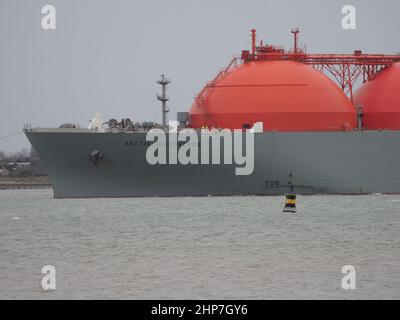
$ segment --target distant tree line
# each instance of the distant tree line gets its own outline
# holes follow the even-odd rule
[[[46,176],[46,174],[43,169],[39,158],[37,154],[33,148],[29,150],[25,148],[20,151],[14,153],[6,154],[5,152],[0,150],[0,178],[5,176],[14,177]]]

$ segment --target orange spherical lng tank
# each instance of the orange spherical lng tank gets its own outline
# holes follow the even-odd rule
[[[354,107],[339,87],[330,79],[320,72],[305,64],[289,61],[258,61],[243,64],[228,73],[207,89],[200,99],[196,100],[190,110],[189,125],[193,128],[200,128],[206,126],[210,128],[218,128],[241,129],[251,127],[258,122],[263,122],[265,131],[345,131],[354,129],[356,125],[356,115]]]
[[[397,63],[381,72],[372,80],[364,84],[355,94],[355,106],[363,106],[364,117],[363,122],[363,127],[368,130],[400,130],[400,64]]]

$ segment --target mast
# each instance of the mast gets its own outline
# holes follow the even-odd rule
[[[167,130],[167,115],[169,111],[166,104],[169,99],[166,94],[167,89],[167,85],[171,82],[170,80],[166,78],[164,74],[162,74],[160,79],[156,82],[162,86],[162,93],[157,95],[157,99],[162,102],[162,123],[163,129]]]
[[[298,34],[300,33],[300,29],[297,27],[298,28],[294,28],[292,29],[292,33],[294,36],[294,49],[293,49],[295,54],[299,52],[298,45]]]
[[[255,57],[256,51],[256,29],[252,29],[251,31],[252,35],[252,53],[253,57]]]

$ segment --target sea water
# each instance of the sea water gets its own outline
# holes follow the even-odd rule
[[[321,299],[400,299],[400,195],[339,196],[298,196],[297,214],[282,213],[285,197],[213,197],[105,199],[53,199],[51,189],[0,191],[0,299]],[[43,286],[43,266],[54,266],[55,291]],[[344,289],[342,268],[349,265],[354,267],[354,289]]]

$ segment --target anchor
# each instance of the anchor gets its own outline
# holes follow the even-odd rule
[[[90,153],[90,158],[94,165],[97,167],[104,158],[102,152],[98,150],[95,150]]]

